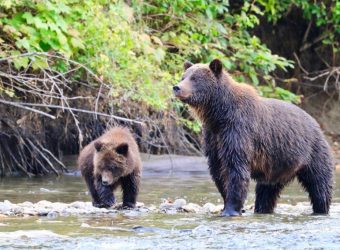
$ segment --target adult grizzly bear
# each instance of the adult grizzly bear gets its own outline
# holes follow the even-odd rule
[[[86,182],[89,191],[92,197],[93,205],[97,207],[111,207],[115,202],[115,198],[113,192],[120,184],[123,192],[123,207],[128,207],[132,208],[135,206],[139,188],[142,165],[138,148],[135,140],[127,128],[115,127],[109,130],[86,146],[80,153],[78,160],[78,166]]]
[[[224,208],[221,215],[226,216],[235,216],[240,215],[247,194],[249,181],[251,177],[257,181],[256,190],[255,213],[272,213],[282,188],[297,176],[298,180],[308,192],[315,214],[327,214],[331,203],[333,166],[330,149],[317,122],[303,110],[296,106],[279,100],[260,97],[252,87],[235,82],[228,74],[223,71],[221,60],[215,59],[209,65],[201,64],[192,64],[188,62],[184,63],[185,72],[181,82],[172,88],[176,96],[185,103],[189,104],[202,122],[205,146],[205,153],[208,158],[209,169],[213,179],[224,200]]]

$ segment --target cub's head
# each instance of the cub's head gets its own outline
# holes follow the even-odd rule
[[[185,103],[187,103],[192,106],[200,106],[209,103],[210,99],[216,95],[212,94],[218,89],[219,79],[222,74],[222,63],[219,59],[215,59],[209,64],[193,64],[187,61],[184,64],[184,69],[185,71],[181,81],[178,85],[174,86],[173,89],[175,96]]]
[[[94,160],[94,175],[98,181],[101,179],[103,185],[111,185],[118,181],[119,178],[128,174],[130,170],[127,163],[129,154],[129,147],[128,143],[122,143],[118,144],[112,143],[107,143],[97,140],[94,144],[95,149]]]

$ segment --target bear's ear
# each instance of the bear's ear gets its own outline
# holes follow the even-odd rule
[[[128,152],[128,144],[124,143],[120,145],[116,148],[116,152],[119,154],[126,156]]]
[[[184,70],[186,70],[192,66],[193,66],[193,62],[192,64],[191,62],[186,60],[184,63]]]
[[[221,74],[222,70],[222,62],[218,59],[214,59],[209,65],[210,70],[214,73],[215,76],[217,77]]]
[[[103,143],[99,141],[96,141],[94,144],[94,146],[97,152],[100,152],[101,148],[102,150],[103,144]]]

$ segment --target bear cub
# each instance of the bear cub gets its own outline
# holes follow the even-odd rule
[[[113,191],[120,185],[123,192],[123,207],[135,208],[140,182],[142,166],[138,146],[132,134],[127,128],[119,127],[113,127],[106,132],[101,136],[86,146],[80,153],[78,160],[78,167],[81,171],[81,173],[84,178],[92,198],[93,207],[111,207],[116,201]]]
[[[223,216],[235,216],[240,215],[247,195],[250,177],[257,182],[256,189],[255,213],[272,213],[283,188],[296,177],[303,187],[309,194],[314,213],[323,214],[328,214],[332,196],[332,189],[333,163],[330,148],[317,122],[308,114],[297,106],[283,101],[259,96],[253,87],[236,82],[224,71],[220,60],[216,59],[209,64],[193,64],[189,62],[184,63],[185,72],[181,81],[178,85],[173,87],[175,96],[190,106],[202,122],[203,127],[205,154],[208,158],[209,170],[216,185],[224,200]]]

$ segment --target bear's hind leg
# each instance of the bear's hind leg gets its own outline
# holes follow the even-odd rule
[[[140,179],[140,174],[134,172],[126,176],[121,178],[121,184],[123,192],[123,207],[134,208],[136,204],[137,196],[138,196]]]
[[[275,206],[276,208],[277,200],[280,195],[280,193],[284,187],[284,185],[279,183],[277,184],[265,184],[257,183],[256,188],[256,194],[255,207],[254,212],[257,213],[265,214],[269,213],[273,213]]]
[[[327,171],[323,170],[321,172],[321,166],[317,172],[312,166],[308,166],[298,173],[298,179],[301,184],[304,188],[309,194],[310,199],[313,209],[314,214],[328,214],[332,196],[332,175],[331,170]]]

